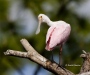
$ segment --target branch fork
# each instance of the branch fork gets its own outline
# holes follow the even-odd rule
[[[75,74],[68,70],[64,68],[63,70],[62,67],[60,67],[57,63],[53,62],[39,54],[29,43],[26,39],[21,39],[20,41],[24,48],[25,48],[26,52],[23,52],[14,50],[10,50],[10,49],[3,53],[6,55],[19,57],[23,58],[27,58],[31,60],[32,61],[33,61],[38,64],[42,66],[42,67],[55,74],[56,75],[76,75],[76,74]],[[84,73],[83,75],[85,75],[87,74],[84,72],[88,72],[85,70],[83,71],[82,69],[86,67],[82,67],[80,73],[81,74],[77,74],[78,75],[82,75],[82,73]],[[82,52],[85,53],[80,56],[81,57],[85,56],[85,54],[88,54],[84,51]],[[88,74],[87,75],[89,75],[90,75],[90,73]],[[90,71],[90,68],[88,68],[89,69]],[[85,63],[86,63],[86,62],[85,61]],[[65,70],[64,71],[64,69],[65,69]]]

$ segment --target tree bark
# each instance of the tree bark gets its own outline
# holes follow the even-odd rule
[[[56,75],[57,75],[77,75],[75,74],[68,70],[64,68],[63,68],[56,63],[51,61],[48,59],[39,54],[29,43],[26,39],[22,39],[21,42],[21,43],[27,52],[24,52],[12,50],[8,50],[5,52],[3,53],[6,55],[19,57],[24,58],[30,59],[32,61],[40,65],[44,68],[53,73]],[[79,74],[76,74],[79,75],[90,75],[89,71],[90,69],[90,58],[89,60],[90,56],[90,53],[85,53],[87,52],[83,51],[84,53],[83,55],[82,53],[80,57],[84,58],[84,61]]]
[[[82,52],[84,53],[79,56],[83,58],[83,64],[81,68],[80,73],[89,72],[90,72],[90,53],[86,53],[85,51]]]

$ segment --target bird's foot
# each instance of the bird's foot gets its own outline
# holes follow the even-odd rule
[[[61,65],[59,63],[59,67],[60,67],[66,72],[67,72],[65,68]]]
[[[51,61],[57,63],[53,60],[51,60]]]

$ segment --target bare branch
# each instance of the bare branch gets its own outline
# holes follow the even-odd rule
[[[82,57],[84,61],[83,62],[80,72],[81,75],[81,73],[90,72],[90,53],[87,52],[86,54],[81,54],[80,57]]]
[[[21,39],[20,41],[22,45],[23,45],[27,52],[30,51],[34,50],[34,48],[30,45],[26,39]]]
[[[78,74],[79,75],[90,75],[90,72],[84,72],[86,73]]]
[[[5,55],[9,55],[13,56],[22,57],[26,58],[27,56],[27,52],[23,52],[12,50],[6,50],[8,51],[4,52]]]
[[[33,61],[42,66],[49,71],[55,74],[56,75],[75,75],[75,74],[68,70],[64,68],[64,69],[57,64],[58,63],[53,62],[48,59],[47,59],[38,53],[29,43],[26,39],[21,39],[23,40],[20,40],[23,46],[27,52],[24,52],[12,50],[8,50],[5,52],[3,53],[6,55],[8,55],[20,57],[27,58]],[[86,66],[86,64],[85,63],[87,63],[87,62],[84,63],[83,67],[82,67],[79,75],[84,75],[86,74],[81,74],[81,73],[89,71],[90,70],[89,66],[88,69],[87,70],[83,70],[86,69],[85,65]],[[83,52],[88,59],[89,57],[90,55],[86,53],[84,50]],[[88,64],[88,67],[90,62],[88,60],[88,62],[87,66]],[[88,56],[86,55],[89,55],[89,56]],[[83,69],[83,68],[84,68],[85,69]],[[88,75],[88,74],[87,73],[87,75]]]
[[[84,50],[81,51],[85,54],[86,54],[86,51]]]

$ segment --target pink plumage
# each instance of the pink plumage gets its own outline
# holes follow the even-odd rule
[[[45,49],[49,51],[53,50],[53,48],[59,45],[63,45],[66,41],[68,38],[70,34],[71,28],[69,24],[63,21],[55,21],[57,22],[53,22],[53,24],[48,30],[46,37],[46,45]]]

